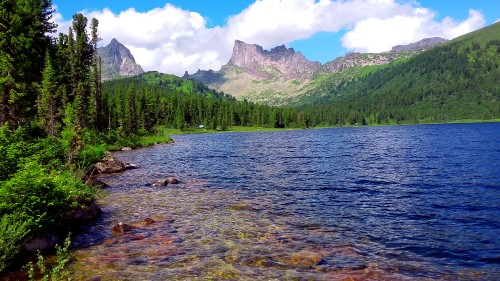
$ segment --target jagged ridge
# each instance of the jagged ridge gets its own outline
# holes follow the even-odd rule
[[[423,40],[407,47],[401,46],[396,49],[401,51],[397,51],[375,54],[351,53],[324,64],[307,60],[303,54],[283,45],[274,48],[268,51],[258,45],[245,43],[239,40],[235,41],[232,57],[219,71],[208,70],[210,71],[200,70],[191,75],[185,73],[184,78],[194,79],[205,84],[211,88],[232,95],[239,99],[245,99],[256,102],[261,102],[273,105],[285,105],[310,89],[309,84],[321,75],[336,73],[348,68],[370,66],[383,65],[400,58],[410,56],[419,51],[440,43],[444,40],[433,39]],[[412,50],[407,52],[402,51],[403,49]]]
[[[135,59],[128,48],[113,38],[110,43],[106,46],[98,49],[98,53],[101,58],[102,62],[102,80],[109,80],[122,77],[135,76],[144,73],[142,67],[136,63]]]

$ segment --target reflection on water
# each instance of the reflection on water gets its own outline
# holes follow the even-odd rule
[[[196,135],[175,137],[176,143],[116,154],[122,160],[139,164],[142,168],[102,179],[109,184],[109,195],[100,202],[105,214],[80,232],[75,240],[75,261],[72,265],[77,279],[124,280],[450,280],[490,280],[499,274],[500,242],[498,236],[500,228],[500,156],[497,124],[478,124],[474,125],[454,125],[356,128],[264,133]],[[162,188],[148,187],[144,184],[169,175],[177,176],[183,183]],[[124,222],[135,227],[132,231],[114,236],[110,230],[118,222]],[[152,224],[143,223],[147,217],[155,220]]]

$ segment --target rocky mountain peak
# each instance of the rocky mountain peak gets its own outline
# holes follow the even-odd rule
[[[237,39],[233,48],[233,53],[229,62],[225,67],[232,66],[238,67],[258,79],[267,80],[273,80],[278,78],[282,78],[301,81],[305,79],[310,79],[320,67],[319,62],[310,62],[299,52],[295,52],[293,48],[288,48],[284,45],[278,46],[269,50],[264,50],[261,46],[254,44],[248,44]]]
[[[120,77],[127,76],[133,76],[138,75],[144,73],[142,67],[136,63],[135,59],[128,48],[127,48],[122,44],[114,37],[107,46],[98,49],[98,53],[101,58],[102,62],[102,80],[109,80]]]

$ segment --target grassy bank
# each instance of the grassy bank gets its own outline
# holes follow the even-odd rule
[[[183,130],[172,128],[165,128],[161,130],[165,136],[171,135],[194,134],[216,133],[235,132],[270,132],[277,131],[296,130],[300,130],[303,128],[279,128],[259,127],[237,126],[232,126],[225,130],[213,130],[194,128],[183,129]]]
[[[305,128],[279,128],[259,127],[237,126],[231,126],[225,131],[194,128],[183,129],[183,130],[172,128],[162,128],[160,138],[164,135],[168,140],[169,136],[175,135],[190,134],[220,133],[229,132],[268,132],[283,131],[298,130],[302,130]],[[309,128],[310,129],[342,128],[357,127],[366,127],[389,126],[412,125],[439,124],[458,124],[462,123],[466,124],[471,123],[481,123],[500,122],[500,119],[490,119],[486,120],[476,119],[464,119],[462,120],[457,120],[442,122],[431,122],[409,123],[392,123],[370,124],[363,125],[359,124],[350,124],[333,126],[325,125],[317,126]],[[162,141],[158,141],[158,143]]]

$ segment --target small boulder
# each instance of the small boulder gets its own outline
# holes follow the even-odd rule
[[[164,179],[160,179],[162,180],[159,180],[152,184],[153,187],[160,187],[167,186],[168,182]]]
[[[142,220],[142,224],[146,226],[146,225],[150,225],[156,222],[156,221],[148,217],[149,218],[146,218],[143,222]]]
[[[125,163],[125,167],[127,170],[132,169],[137,169],[140,167],[136,164],[130,163]]]
[[[93,186],[101,188],[106,188],[107,186],[107,184],[98,179],[96,176],[87,176],[85,177],[84,178],[84,183],[89,186]]]
[[[24,245],[24,248],[29,251],[35,251],[48,249],[54,247],[58,240],[59,239],[55,236],[51,234],[45,234],[45,235],[38,237],[34,238]]]
[[[124,147],[120,150],[123,151],[130,151],[133,149],[130,147]]]
[[[64,218],[64,219],[69,220],[87,220],[95,218],[100,215],[102,211],[98,205],[94,202],[89,202],[87,203],[80,203],[76,208],[75,206],[69,214],[69,215]]]
[[[122,172],[126,170],[125,165],[124,163],[117,159],[113,157],[113,156],[110,152],[106,152],[104,158],[97,163],[95,165],[95,169],[96,168],[99,174],[106,174],[117,173]]]
[[[132,231],[134,228],[133,226],[126,224],[122,222],[118,222],[112,229],[112,233],[113,235],[117,235]]]
[[[173,177],[169,177],[166,179],[166,183],[167,182],[170,184],[178,184],[179,182],[177,178]]]

